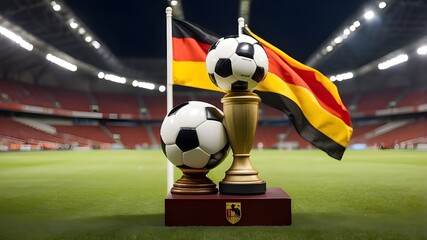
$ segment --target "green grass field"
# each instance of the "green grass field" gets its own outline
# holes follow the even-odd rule
[[[268,187],[282,187],[292,198],[293,226],[277,227],[164,227],[164,200],[166,193],[166,161],[161,151],[154,150],[138,151],[98,151],[82,152],[65,151],[13,153],[0,153],[0,239],[212,239],[427,239],[427,151],[347,151],[341,163],[318,151],[252,151],[252,164],[260,173],[260,177],[267,182]],[[210,178],[216,182],[222,179],[231,162],[230,156],[222,165],[211,171]],[[176,176],[181,176],[177,169]]]

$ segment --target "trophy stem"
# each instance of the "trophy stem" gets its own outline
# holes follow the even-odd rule
[[[175,182],[171,190],[171,193],[176,194],[187,195],[191,195],[198,194],[196,195],[207,194],[217,194],[218,190],[215,183],[206,176],[209,170],[205,169],[195,169],[179,168],[183,173],[182,177]]]
[[[224,125],[226,129],[229,142],[233,152],[233,162],[230,168],[226,171],[226,175],[223,180],[219,183],[219,192],[226,194],[236,194],[240,195],[255,194],[261,194],[266,192],[266,183],[258,177],[258,172],[252,166],[250,160],[250,155],[255,135],[256,128],[258,121],[258,110],[260,99],[257,94],[247,91],[239,91],[237,92],[231,92],[222,98],[224,117]]]

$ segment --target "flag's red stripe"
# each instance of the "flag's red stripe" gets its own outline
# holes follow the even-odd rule
[[[348,126],[352,126],[351,120],[347,110],[344,105],[340,105],[336,100],[330,93],[315,77],[314,72],[304,70],[293,67],[289,65],[287,61],[279,56],[272,50],[265,46],[264,47],[269,58],[269,72],[274,74],[281,78],[284,82],[295,85],[303,87],[311,91],[321,106],[326,110],[335,116],[343,120]]]
[[[171,40],[173,40],[173,60],[178,61],[205,61],[207,54],[208,51],[211,45],[206,43],[196,41],[196,39],[192,38],[175,38],[175,37]]]

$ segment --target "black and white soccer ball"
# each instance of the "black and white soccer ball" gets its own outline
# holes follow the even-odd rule
[[[189,101],[176,106],[168,114],[163,121],[160,131],[162,149],[168,160],[172,162],[175,166],[184,168],[211,169],[220,164],[226,157],[229,151],[229,145],[225,128],[222,122],[224,116],[221,110],[210,104],[198,101]]]
[[[253,90],[265,77],[268,71],[268,58],[264,49],[260,43],[252,37],[245,35],[239,36],[230,36],[222,38],[212,45],[206,57],[206,65],[209,76],[213,83],[220,88],[227,91],[234,90]]]

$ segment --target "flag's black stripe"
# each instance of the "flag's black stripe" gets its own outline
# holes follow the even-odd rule
[[[175,19],[173,19],[172,24],[172,33],[173,37],[180,38],[194,38],[196,41],[211,44],[215,43],[220,37],[219,35],[212,32],[202,27],[195,25],[197,24],[190,23],[186,21]]]
[[[326,152],[330,156],[336,159],[341,160],[345,150],[345,147],[337,143],[325,135],[313,126],[311,124],[307,119],[297,104],[290,99],[280,94],[269,92],[259,91],[255,91],[261,98],[263,103],[264,103],[285,113],[289,118],[293,124],[299,134],[313,145],[318,148]]]

